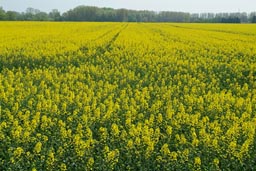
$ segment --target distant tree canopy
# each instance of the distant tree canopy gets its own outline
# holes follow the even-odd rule
[[[252,19],[252,23],[256,23],[256,16],[253,16]]]
[[[237,17],[230,17],[226,18],[221,18],[221,23],[241,23],[241,19]]]
[[[62,14],[56,9],[53,9],[50,13],[43,12],[37,9],[31,8],[27,8],[26,12],[6,11],[0,7],[0,20],[14,21],[18,20],[19,21],[97,21],[126,22],[181,22],[218,23],[256,23],[256,12],[248,13],[242,12],[244,13],[192,13],[165,11],[157,12],[145,10],[134,10],[122,9],[104,8],[100,8],[92,6],[78,6],[74,8],[67,11]]]
[[[6,18],[6,14],[2,7],[0,7],[0,20],[5,20]]]

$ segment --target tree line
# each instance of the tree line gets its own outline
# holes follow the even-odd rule
[[[27,8],[25,12],[6,11],[0,6],[0,20],[3,21],[97,21],[126,22],[184,22],[207,23],[256,23],[256,12],[246,13],[247,12],[227,13],[191,13],[181,12],[163,11],[159,12],[144,10],[112,9],[114,8],[102,8],[91,6],[78,6],[61,14],[57,9],[53,9],[52,11],[48,13],[32,8]]]

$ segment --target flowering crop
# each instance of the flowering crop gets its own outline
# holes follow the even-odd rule
[[[255,136],[256,120],[256,25],[184,24],[106,23],[55,23],[33,22],[1,22],[0,27],[0,170],[149,170],[256,170],[256,140]]]

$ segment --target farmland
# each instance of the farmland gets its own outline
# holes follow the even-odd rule
[[[256,170],[256,40],[256,25],[244,24],[237,25],[227,24],[127,23],[68,23],[34,22],[0,22],[0,170],[125,170]]]

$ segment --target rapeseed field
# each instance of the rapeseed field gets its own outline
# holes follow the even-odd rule
[[[256,25],[242,24],[238,25],[222,24],[130,23],[92,23],[10,22],[0,22],[0,170],[29,170],[34,171],[55,170],[100,170],[144,170],[150,171],[203,170],[207,171],[230,170],[256,170],[256,40]]]

